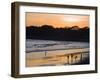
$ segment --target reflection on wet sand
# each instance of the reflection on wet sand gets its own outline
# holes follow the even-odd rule
[[[41,66],[52,66],[63,65],[67,65],[82,64],[89,64],[89,49],[87,48],[85,49],[80,49],[68,50],[64,50],[50,51],[37,52],[27,53],[26,56],[26,67]]]

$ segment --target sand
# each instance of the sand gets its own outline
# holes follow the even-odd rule
[[[36,52],[26,53],[26,67],[42,66],[51,66],[66,65],[70,65],[68,64],[72,65],[70,64],[80,63],[83,59],[84,57],[84,59],[88,57],[89,57],[89,48],[84,48],[82,49],[76,49],[66,50],[62,50],[48,51],[44,52],[46,51],[40,52]]]

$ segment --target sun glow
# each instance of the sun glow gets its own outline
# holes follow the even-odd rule
[[[69,17],[67,18],[63,18],[64,21],[71,22],[78,22],[82,19],[76,18]]]

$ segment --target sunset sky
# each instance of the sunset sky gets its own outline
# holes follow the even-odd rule
[[[26,26],[32,26],[32,25],[36,26],[47,25],[51,25],[55,27],[56,28],[70,27],[75,26],[79,26],[81,28],[88,26],[89,26],[89,16],[83,15],[77,15],[63,14],[57,14],[43,13],[26,13]]]

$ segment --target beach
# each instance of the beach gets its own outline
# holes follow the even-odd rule
[[[27,40],[26,51],[26,67],[41,66],[52,66],[65,65],[80,64],[89,64],[89,47],[88,43],[84,42],[83,43],[81,42],[73,42],[59,41],[55,41],[39,40]]]

